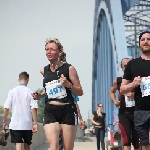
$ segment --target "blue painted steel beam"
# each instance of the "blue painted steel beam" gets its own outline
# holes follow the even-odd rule
[[[122,10],[123,15],[132,7],[141,0],[121,0]]]
[[[107,21],[105,12],[102,10],[100,14],[99,21],[98,20],[99,26],[99,27],[97,31],[97,36],[100,38],[95,38],[99,40],[97,42],[96,40],[95,52],[97,53],[97,57],[95,61],[92,61],[96,63],[93,67],[96,66],[98,66],[94,68],[97,70],[93,73],[97,73],[96,74],[94,78],[94,82],[93,99],[94,102],[92,103],[93,105],[93,111],[97,109],[97,104],[99,103],[103,103],[104,107],[104,113],[105,111],[107,115],[106,120],[109,123],[113,122],[112,121],[112,115],[110,115],[113,111],[113,106],[111,101],[109,97],[109,90],[112,84],[114,76],[113,78],[112,75],[115,75],[116,70],[115,67],[114,63],[111,63],[114,61],[113,57],[113,50],[111,41],[110,32]]]
[[[118,65],[122,58],[122,53],[126,58],[128,54],[123,26],[124,28],[123,23],[121,6],[121,2],[117,0],[113,0],[113,1],[106,0],[107,5],[109,1],[109,6],[108,8],[104,0],[100,0],[96,3],[100,7],[96,7],[96,12],[99,13],[95,15],[94,34],[93,42],[94,40],[93,49],[93,75],[92,102],[92,111],[96,110],[97,108],[97,104],[99,103],[103,103],[104,107],[104,111],[107,115],[106,119],[107,123],[112,123],[113,119],[113,110],[116,109],[109,97],[109,91],[112,85],[114,79],[118,76],[121,71]],[[111,15],[110,13],[111,10]]]

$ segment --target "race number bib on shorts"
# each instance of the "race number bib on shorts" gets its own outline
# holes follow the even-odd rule
[[[150,95],[150,76],[146,77],[142,77],[140,88],[141,88],[142,96],[142,97]]]
[[[131,107],[135,106],[135,102],[134,99],[131,99],[126,96],[125,95],[125,99],[126,107]]]
[[[65,87],[60,83],[60,80],[53,80],[53,81],[46,83],[46,87],[45,85],[46,91],[48,98],[59,99],[66,97],[67,95]]]

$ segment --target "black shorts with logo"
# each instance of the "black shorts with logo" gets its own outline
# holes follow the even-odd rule
[[[11,141],[11,143],[28,143],[26,144],[31,145],[32,141],[32,130],[14,130],[10,129]]]
[[[78,123],[78,118],[76,105],[74,103],[68,104],[66,104],[62,106],[55,105],[47,103],[46,102],[44,110],[44,114],[43,125],[52,123],[57,122],[60,124],[75,125],[79,124]]]

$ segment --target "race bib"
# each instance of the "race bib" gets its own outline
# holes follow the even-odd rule
[[[142,97],[150,95],[150,76],[146,77],[142,77],[140,88],[141,88],[142,96]]]
[[[56,99],[54,98],[59,99],[66,97],[67,95],[65,87],[60,83],[60,80],[53,80],[53,81],[46,83],[46,87],[45,85],[46,91],[48,98],[52,99]]]
[[[132,99],[128,98],[125,94],[125,99],[126,107],[131,107],[135,106],[135,102],[134,99]]]

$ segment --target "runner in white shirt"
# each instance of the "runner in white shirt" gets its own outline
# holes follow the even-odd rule
[[[16,145],[16,150],[21,150],[22,144],[23,142],[25,150],[30,150],[30,146],[32,142],[32,133],[38,132],[37,131],[37,110],[38,106],[37,101],[33,99],[31,94],[33,91],[29,88],[27,86],[29,79],[29,74],[26,72],[21,72],[19,75],[19,82],[20,84],[16,87],[9,91],[8,96],[5,102],[4,106],[5,110],[4,108],[3,128],[6,124],[6,120],[8,115],[9,109],[12,109],[12,114],[11,121],[9,125],[10,132],[11,138],[11,143],[15,143]],[[33,118],[34,124],[32,121],[32,116]]]

